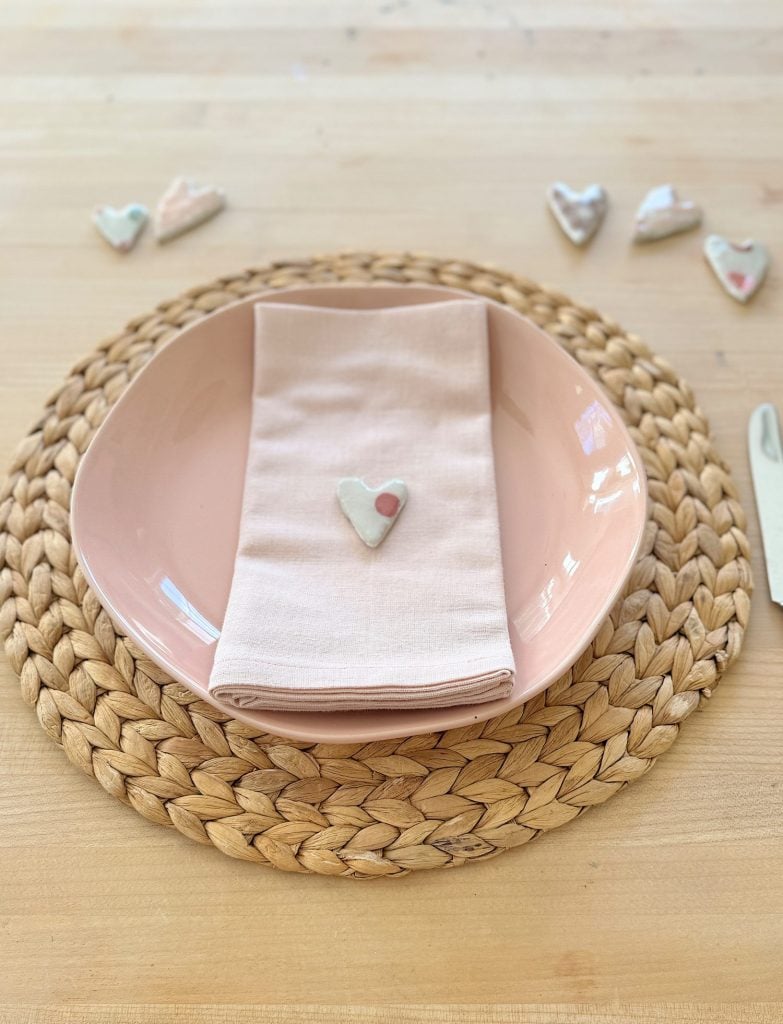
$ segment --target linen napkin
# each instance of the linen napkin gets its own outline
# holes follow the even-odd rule
[[[240,708],[313,711],[435,707],[492,700],[509,694],[514,670],[505,605],[491,436],[486,308],[481,300],[466,299],[388,308],[350,310],[261,302],[255,306],[255,357],[252,420],[238,548],[230,596],[210,680],[210,692],[221,701]],[[341,479],[356,477],[373,487],[398,479],[408,488],[407,502],[379,547],[367,547],[341,510],[336,491]]]

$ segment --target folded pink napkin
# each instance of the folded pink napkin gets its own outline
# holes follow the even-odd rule
[[[272,303],[256,305],[253,413],[238,549],[229,601],[210,680],[210,693],[234,707],[308,711],[433,707],[492,700],[509,694],[514,667],[507,627],[491,441],[486,310],[482,301],[468,299],[371,310],[344,310]],[[336,493],[342,478],[359,478],[372,488],[396,479],[407,487],[407,501],[387,536],[376,548],[367,547],[343,512]]]

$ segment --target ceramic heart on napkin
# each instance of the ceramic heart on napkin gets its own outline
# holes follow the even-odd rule
[[[733,243],[721,236],[712,234],[706,239],[704,245],[704,255],[722,285],[731,297],[742,303],[747,302],[761,286],[769,266],[770,260],[767,250],[761,243],[748,239],[741,243]]]
[[[654,241],[696,227],[701,223],[702,211],[696,204],[689,200],[680,199],[673,186],[666,184],[652,189],[647,194],[638,209],[634,223],[633,238],[635,242]]]
[[[390,480],[376,488],[371,488],[360,478],[343,478],[338,484],[337,495],[342,510],[353,526],[360,538],[368,547],[375,548],[384,540],[399,516],[407,501],[408,491],[404,482],[398,479]]]
[[[549,186],[547,193],[547,200],[551,210],[565,234],[576,245],[582,245],[594,235],[606,214],[608,199],[606,191],[599,185],[595,184],[590,185],[581,192],[577,192],[562,182],[557,182]]]
[[[135,244],[148,219],[148,211],[146,207],[137,203],[131,203],[120,209],[107,205],[96,207],[92,214],[92,220],[98,231],[111,246],[121,252],[129,252]]]
[[[155,236],[158,242],[165,242],[197,226],[221,211],[225,205],[225,194],[222,189],[210,185],[202,186],[190,179],[178,176],[169,186],[160,199],[155,210],[154,223]]]

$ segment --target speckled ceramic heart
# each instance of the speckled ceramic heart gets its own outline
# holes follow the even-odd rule
[[[390,480],[376,488],[371,488],[360,478],[343,478],[338,484],[337,495],[342,510],[363,542],[370,548],[376,548],[382,543],[398,518],[407,501],[408,491],[404,482],[398,479]]]
[[[691,200],[680,199],[675,189],[669,183],[652,189],[647,194],[639,207],[634,221],[633,238],[634,242],[642,242],[658,240],[680,232],[686,231],[699,225],[702,219],[702,210]]]
[[[92,214],[92,221],[99,232],[112,247],[121,252],[127,252],[132,249],[146,224],[149,216],[147,208],[140,203],[131,203],[120,209],[107,205],[96,207]]]
[[[589,185],[581,192],[577,192],[564,183],[555,181],[547,190],[547,200],[551,210],[563,231],[575,245],[583,245],[594,235],[605,216],[608,204],[607,192],[598,184]]]
[[[721,284],[730,296],[740,302],[745,303],[758,291],[764,281],[770,262],[769,254],[761,243],[748,239],[741,243],[734,243],[721,236],[713,234],[706,239],[704,245],[704,253],[707,260]]]
[[[170,185],[158,202],[154,217],[154,229],[157,242],[165,242],[195,227],[209,219],[222,210],[225,205],[225,195],[222,189],[210,185],[202,186],[190,179],[178,176]]]

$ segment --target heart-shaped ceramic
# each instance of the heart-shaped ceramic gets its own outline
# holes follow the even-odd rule
[[[634,221],[633,238],[634,242],[641,242],[657,240],[698,226],[702,219],[702,211],[696,204],[689,200],[680,199],[674,187],[669,184],[665,184],[652,189],[647,194],[638,208]]]
[[[157,242],[165,242],[197,226],[221,211],[225,205],[225,194],[223,190],[211,185],[202,186],[190,179],[179,177],[173,180],[158,202],[154,217],[154,229]]]
[[[598,184],[589,185],[581,192],[577,192],[564,183],[555,181],[547,190],[547,200],[551,210],[565,234],[576,245],[583,245],[594,235],[606,214],[608,199],[606,191]]]
[[[131,203],[120,209],[107,205],[95,208],[92,214],[92,220],[98,231],[111,246],[121,252],[128,252],[135,244],[148,219],[149,214],[147,208],[141,204]]]
[[[748,239],[741,243],[734,243],[721,236],[713,234],[707,237],[704,244],[704,253],[707,260],[721,284],[731,297],[742,303],[747,302],[761,286],[766,275],[771,260],[766,249],[761,243]]]
[[[407,501],[408,490],[404,482],[398,479],[390,480],[376,488],[369,487],[363,480],[354,477],[341,479],[336,490],[341,508],[363,542],[370,548],[376,548],[381,544],[398,518]]]

